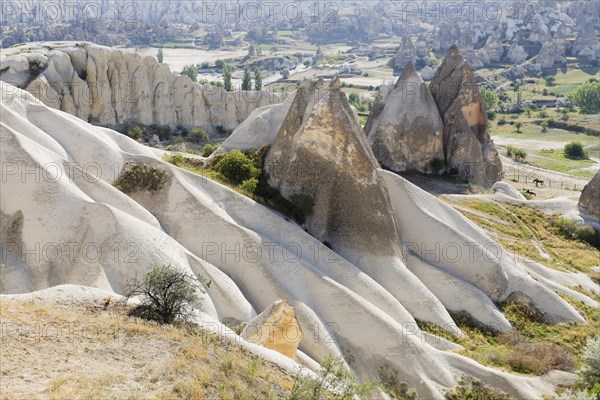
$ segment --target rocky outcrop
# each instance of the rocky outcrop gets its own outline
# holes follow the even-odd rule
[[[374,154],[382,166],[394,171],[408,171],[431,172],[431,162],[435,159],[444,160],[442,133],[443,129],[443,122],[440,116],[435,102],[426,85],[416,72],[413,65],[409,63],[393,88],[385,93],[381,93],[376,101],[366,126],[365,131]]]
[[[548,41],[543,44],[540,52],[537,57],[537,61],[541,66],[543,68],[552,68],[555,64],[557,52],[556,47],[553,41]]]
[[[448,170],[456,169],[459,175],[467,179],[471,182],[485,187],[489,187],[502,178],[502,165],[496,148],[490,136],[487,126],[488,121],[484,102],[481,97],[474,75],[470,67],[461,54],[457,46],[452,46],[430,85],[430,90],[435,100],[444,123],[444,147],[446,166]]]
[[[515,64],[520,64],[525,61],[528,57],[528,53],[525,50],[523,46],[516,44],[512,44],[514,45],[511,45],[508,51],[506,58],[508,62]]]
[[[259,344],[265,347],[276,351],[290,358],[297,359],[297,349],[303,337],[303,331],[297,318],[294,309],[282,300],[278,300],[253,319],[246,323],[240,335],[244,339],[252,343]]]
[[[485,65],[488,65],[498,63],[502,61],[504,53],[504,47],[501,41],[497,34],[491,34],[488,38],[483,48],[479,52],[479,57]]]
[[[436,35],[434,41],[434,50],[437,50],[445,52],[453,45],[459,42],[462,34],[459,25],[455,23],[454,24],[450,24],[444,21],[440,25],[439,29],[436,31]]]
[[[408,63],[416,64],[417,58],[417,53],[415,48],[409,36],[404,36],[401,41],[400,45],[394,58],[393,58],[387,63],[391,67],[396,71],[402,71]]]
[[[600,221],[600,172],[595,175],[588,185],[586,185],[581,195],[579,202],[579,207],[586,212],[587,215],[593,218],[598,221]]]
[[[26,89],[47,105],[74,115],[86,121],[105,126],[112,126],[129,122],[150,125],[182,126],[186,128],[201,127],[212,133],[218,126],[233,131],[254,109],[281,101],[280,97],[263,91],[255,92],[227,93],[221,88],[193,83],[188,77],[174,75],[166,64],[160,64],[152,57],[90,44],[62,43],[58,44],[35,44],[11,49],[8,55],[2,59],[0,79]]]
[[[577,56],[581,62],[594,63],[597,65],[600,58],[600,43],[593,24],[588,23],[582,26],[578,34],[572,50],[573,54]]]
[[[375,254],[380,251],[388,256],[399,256],[398,239],[387,194],[376,171],[379,166],[358,123],[345,95],[339,88],[339,82],[336,78],[329,87],[321,80],[315,83],[305,84],[299,88],[289,112],[266,159],[265,168],[269,176],[269,183],[280,191],[283,196],[289,199],[301,196],[311,199],[314,204],[313,211],[306,221],[307,230],[320,240],[327,243],[350,260],[360,260],[360,255],[366,252]],[[359,198],[369,199],[369,204],[359,204]],[[370,234],[364,232],[366,225]]]
[[[226,150],[238,149],[244,151],[258,149],[266,145],[271,145],[274,141],[289,110],[294,98],[295,93],[291,93],[282,103],[267,106],[259,108],[253,111],[247,119],[243,121],[223,143],[221,147]]]

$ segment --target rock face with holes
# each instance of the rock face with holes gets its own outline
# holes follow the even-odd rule
[[[455,170],[462,177],[478,185],[489,188],[502,177],[502,164],[494,143],[490,136],[487,126],[488,121],[485,105],[482,99],[473,73],[468,63],[461,54],[457,46],[452,46],[430,85],[430,90],[437,105],[444,122],[444,131],[443,136],[446,165],[447,170]]]
[[[297,359],[297,349],[304,335],[300,323],[297,318],[294,309],[282,300],[278,300],[253,319],[246,323],[240,335],[241,337],[250,342],[262,345],[267,348],[274,350],[290,358]]]
[[[426,85],[416,72],[413,66],[410,62],[404,70],[394,87],[381,90],[365,128],[369,143],[376,157],[382,166],[394,171],[405,171],[432,172],[432,160],[437,159],[444,160],[442,133],[443,129],[443,122],[440,116],[435,102]]]
[[[598,221],[600,221],[600,172],[598,172],[588,185],[586,185],[581,195],[579,202],[579,207],[584,210],[586,214]]]
[[[125,123],[137,123],[145,125],[182,126],[186,128],[201,127],[212,133],[218,126],[232,131],[257,108],[281,102],[280,96],[261,91],[255,92],[227,93],[223,89],[208,85],[198,85],[185,76],[174,75],[166,64],[159,64],[156,58],[87,43],[75,43],[65,42],[57,44],[32,44],[10,49],[8,55],[3,57],[0,67],[0,79],[30,92],[46,105],[69,113],[89,122],[106,126],[112,126]]]

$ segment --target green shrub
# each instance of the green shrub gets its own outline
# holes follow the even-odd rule
[[[306,194],[295,194],[290,197],[291,203],[295,206],[294,214],[294,218],[301,221],[305,222],[308,216],[312,215],[314,206],[314,200],[313,196]]]
[[[571,142],[566,144],[564,148],[564,154],[566,158],[578,160],[583,159],[587,159],[588,157],[581,142]]]
[[[233,183],[239,184],[251,178],[255,178],[259,176],[261,171],[255,165],[252,159],[247,156],[239,150],[233,150],[221,157],[221,158],[217,163],[214,168],[217,172],[219,172]]]
[[[525,150],[518,148],[515,147],[511,145],[508,145],[506,151],[507,157],[513,158],[515,161],[519,161],[522,162],[527,158],[527,154]]]
[[[36,79],[43,70],[44,68],[40,61],[36,60],[29,60],[28,64],[28,68],[29,80],[30,82]]]
[[[202,151],[201,154],[202,157],[208,157],[214,153],[214,152],[218,147],[219,146],[209,143],[204,146]]]
[[[430,163],[431,168],[434,174],[438,174],[439,172],[445,168],[445,161],[442,159],[438,158],[434,158]]]
[[[161,190],[165,185],[167,178],[167,174],[165,170],[157,166],[141,165],[133,164],[125,167],[114,184],[114,186],[123,192],[129,194],[141,191],[150,191],[155,192]]]
[[[393,368],[387,367],[381,367],[379,370],[379,378],[381,386],[392,399],[399,400],[418,400],[419,398],[415,390],[409,388],[407,383],[400,380],[397,372]]]
[[[581,368],[580,373],[584,383],[588,387],[592,389],[594,393],[600,394],[600,336],[594,338],[588,339],[583,357],[585,365]]]
[[[203,128],[194,128],[189,134],[188,136],[191,141],[195,143],[208,142],[209,140],[209,135],[205,132]]]
[[[446,400],[510,400],[510,397],[506,394],[496,389],[489,387],[482,382],[474,378],[466,376],[463,376],[459,382],[458,386],[452,391],[446,394]]]
[[[143,132],[142,128],[138,126],[134,126],[134,127],[127,131],[127,136],[133,139],[138,141],[142,139],[143,137]]]
[[[542,129],[541,131],[542,133],[546,133],[548,130],[548,123],[547,121],[543,121],[541,124]]]
[[[126,297],[130,298],[134,296],[138,297],[140,304],[131,311],[130,315],[156,321],[162,324],[171,324],[177,320],[188,320],[193,314],[194,309],[202,305],[198,292],[205,292],[202,283],[197,277],[170,265],[153,267],[141,281],[135,278],[129,282],[126,288]]]
[[[580,391],[582,390],[575,391],[575,392],[570,389],[568,389],[560,395],[557,399],[558,400],[597,400],[597,398],[593,395],[585,391]]]
[[[315,379],[313,379],[298,375],[287,398],[289,400],[353,400],[369,394],[375,389],[373,383],[359,384],[355,376],[344,368],[343,361],[330,356],[323,361]]]
[[[253,177],[243,181],[240,187],[242,190],[247,192],[251,194],[254,194],[258,185],[258,179]]]

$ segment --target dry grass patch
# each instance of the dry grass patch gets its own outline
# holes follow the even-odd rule
[[[2,345],[0,349],[1,399],[73,399],[78,398],[101,399],[284,399],[295,379],[277,366],[256,356],[229,339],[211,335],[196,327],[184,326],[164,326],[126,316],[126,310],[113,307],[66,305],[49,305],[27,302],[1,301],[0,306],[0,321],[3,327]]]

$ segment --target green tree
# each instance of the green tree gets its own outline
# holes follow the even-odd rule
[[[542,133],[546,133],[548,130],[548,123],[547,121],[543,121],[541,124],[542,129],[541,131]]]
[[[252,90],[252,80],[250,72],[248,68],[248,66],[244,67],[244,72],[242,80],[242,85],[241,89],[244,91],[248,91]]]
[[[195,65],[186,65],[183,69],[181,75],[186,75],[194,82],[198,81],[197,80],[198,73],[197,68]]]
[[[147,273],[141,281],[135,278],[126,286],[126,298],[139,297],[140,304],[132,310],[130,314],[164,324],[170,324],[179,319],[188,320],[192,315],[194,309],[200,306],[201,302],[198,292],[204,292],[204,286],[201,280],[191,274],[170,265],[155,266],[151,271]],[[210,287],[210,281],[205,285]]]
[[[594,82],[590,83],[586,83],[582,85],[576,90],[568,96],[580,109],[583,114],[593,114],[600,113],[600,82]]]
[[[554,76],[548,76],[550,77],[546,77],[545,80],[547,86],[550,87],[554,86],[556,79]]]
[[[487,110],[493,110],[496,106],[498,103],[499,98],[496,92],[492,90],[484,89],[486,88],[481,88],[480,91],[481,96],[485,103],[486,109]]]
[[[564,154],[566,158],[573,159],[587,159],[587,154],[584,149],[582,142],[571,142],[566,144],[564,148]]]
[[[220,59],[219,59],[215,61],[215,67],[219,69],[219,70],[223,70],[226,64],[225,64],[224,60]]]
[[[515,125],[516,129],[516,132],[521,133],[521,129],[523,125],[521,122],[517,122]]]
[[[282,75],[283,79],[288,80],[289,78],[290,73],[289,69],[285,68],[284,70],[283,68]]]
[[[164,59],[163,49],[162,48],[158,50],[157,57],[158,63],[163,63]]]
[[[233,70],[233,66],[229,65],[230,64],[225,64],[223,68],[223,74],[224,88],[227,92],[231,92],[233,90],[232,79]]]
[[[258,68],[255,68],[254,71],[254,81],[255,81],[254,85],[254,89],[257,91],[258,91],[262,90],[262,86],[263,86],[262,82],[262,78],[260,72]]]

